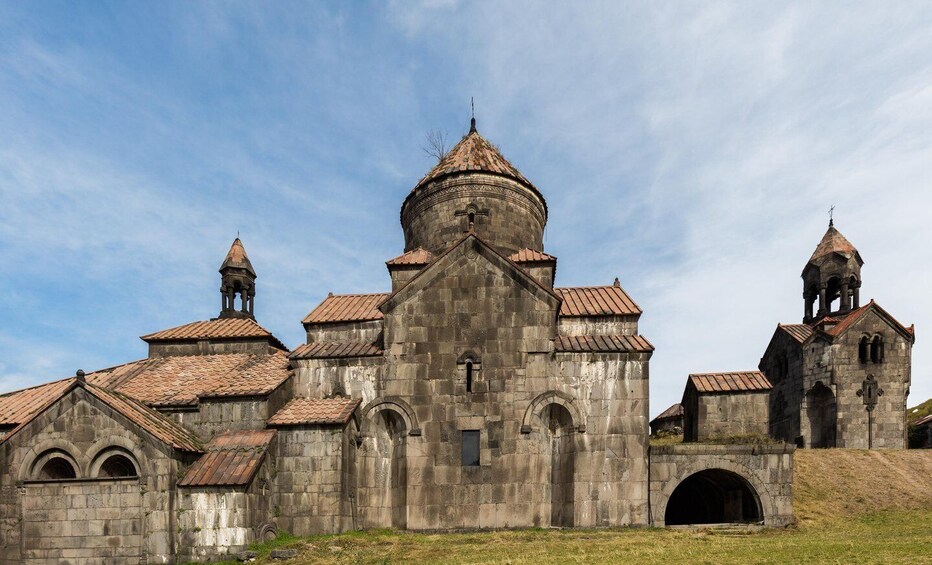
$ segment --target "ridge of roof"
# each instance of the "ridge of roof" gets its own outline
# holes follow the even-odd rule
[[[772,389],[772,385],[763,372],[757,371],[718,372],[712,373],[693,373],[688,376],[688,382],[692,383],[698,392],[704,393],[733,392],[745,392],[764,391]]]
[[[253,277],[257,277],[254,269],[242,243],[238,236],[233,242],[220,268],[221,272],[227,268],[237,268],[247,270]]]
[[[386,266],[424,265],[429,264],[433,259],[433,254],[419,247],[387,261],[386,262]]]
[[[556,261],[556,257],[546,253],[528,248],[524,248],[509,256],[509,259],[517,263],[546,262]]]
[[[880,315],[888,320],[893,326],[911,339],[915,340],[914,326],[907,327],[890,314],[872,299],[868,303],[850,312],[833,327],[824,332],[834,337],[838,337],[844,333],[865,314],[870,310],[876,310]]]
[[[268,426],[277,426],[346,424],[355,410],[361,403],[361,398],[352,398],[337,397],[328,399],[320,398],[295,398],[290,401],[268,420]]]
[[[288,351],[287,346],[266,329],[250,318],[218,318],[204,321],[197,321],[139,336],[145,342],[174,341],[193,341],[205,339],[227,339],[266,338],[277,348]]]

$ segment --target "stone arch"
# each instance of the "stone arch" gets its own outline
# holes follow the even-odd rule
[[[806,392],[804,400],[806,413],[806,419],[805,423],[808,427],[808,436],[807,447],[818,448],[835,447],[836,437],[836,401],[833,390],[818,380],[810,390]]]
[[[137,476],[142,477],[147,473],[148,465],[148,460],[144,453],[139,449],[137,444],[126,438],[117,436],[111,436],[96,442],[87,450],[88,458],[90,462],[87,468],[87,476],[94,477],[103,461],[103,458],[109,456],[108,452],[125,451],[135,466],[137,472]]]
[[[85,474],[88,464],[88,459],[75,445],[64,439],[59,438],[44,441],[34,446],[26,453],[19,469],[18,478],[20,481],[34,479],[33,470],[38,460],[50,452],[60,452],[66,454],[74,468],[77,477],[87,476]]]
[[[582,433],[586,431],[586,424],[581,412],[577,407],[572,397],[565,393],[558,391],[548,391],[537,396],[529,405],[525,412],[520,429],[521,433],[530,433],[533,429],[532,423],[535,416],[540,417],[541,411],[547,406],[551,404],[556,404],[565,408],[571,416],[576,431]]]
[[[41,453],[33,462],[29,469],[29,479],[36,480],[48,480],[71,479],[81,478],[81,470],[73,457],[67,452],[57,449],[51,449]]]
[[[375,415],[384,410],[391,410],[397,413],[404,422],[407,436],[420,436],[421,433],[414,410],[403,399],[392,397],[379,397],[369,402],[361,412],[360,421],[361,419],[361,434],[365,436],[371,433]]]
[[[730,472],[738,476],[746,482],[756,496],[759,506],[761,520],[766,521],[768,516],[776,516],[776,511],[771,493],[764,484],[751,469],[742,464],[722,458],[715,457],[706,464],[693,464],[686,467],[678,476],[673,478],[665,485],[651,511],[654,525],[659,526],[666,525],[665,518],[668,504],[673,493],[684,480],[700,472],[715,469]]]
[[[121,447],[113,446],[101,449],[93,459],[88,469],[87,476],[91,478],[117,478],[130,477],[137,478],[141,476],[141,467],[133,453]]]
[[[744,476],[733,471],[717,468],[710,468],[693,473],[681,480],[671,492],[666,501],[664,512],[664,525],[682,525],[728,523],[763,523],[763,508],[759,495]]]

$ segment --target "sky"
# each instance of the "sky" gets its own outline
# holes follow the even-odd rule
[[[20,2],[0,0],[0,392],[146,357],[140,335],[219,314],[219,267],[238,233],[258,273],[257,320],[292,348],[305,341],[300,320],[329,293],[385,292],[391,288],[384,261],[403,252],[399,205],[434,160],[423,151],[427,131],[441,130],[454,142],[469,129],[469,99],[474,96],[479,130],[542,191],[550,207],[544,249],[558,257],[558,286],[611,284],[615,276],[644,311],[639,330],[657,347],[650,364],[652,417],[680,399],[688,373],[755,369],[778,323],[800,323],[803,309],[801,270],[827,228],[829,207],[835,205],[835,224],[864,257],[862,301],[874,298],[903,323],[917,325],[909,406],[932,397],[932,358],[922,336],[932,324],[932,226],[932,4],[925,2],[455,2]]]

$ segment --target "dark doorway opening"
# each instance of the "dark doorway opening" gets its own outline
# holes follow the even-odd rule
[[[573,527],[574,523],[575,437],[572,416],[565,407],[557,404],[549,404],[542,412],[542,417],[547,426],[549,434],[551,457],[551,526],[558,527]]]
[[[682,481],[673,492],[667,504],[664,523],[669,526],[679,525],[733,523],[757,523],[763,521],[759,498],[755,491],[745,479],[736,473],[720,469],[709,469],[693,474]]]
[[[835,447],[835,399],[831,390],[819,381],[806,395],[806,405],[810,431],[810,439],[809,446],[813,448],[828,448]]]

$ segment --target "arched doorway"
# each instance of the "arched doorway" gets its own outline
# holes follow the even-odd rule
[[[813,388],[806,395],[806,405],[810,434],[809,447],[816,448],[826,448],[835,447],[835,399],[831,390],[820,382],[817,382]]]
[[[572,527],[574,523],[575,436],[574,424],[570,412],[561,404],[549,404],[542,409],[541,417],[548,433],[550,453],[551,518],[551,527]]]
[[[757,523],[763,520],[759,497],[748,481],[736,473],[721,469],[707,469],[691,475],[682,481],[672,493],[667,503],[665,514],[665,525],[715,524],[722,523]]]
[[[370,436],[364,449],[360,451],[362,476],[358,478],[360,483],[359,504],[363,527],[389,527],[403,529],[407,526],[407,481],[406,444],[408,432],[404,418],[392,408],[384,408],[369,416],[373,419],[369,428]]]

